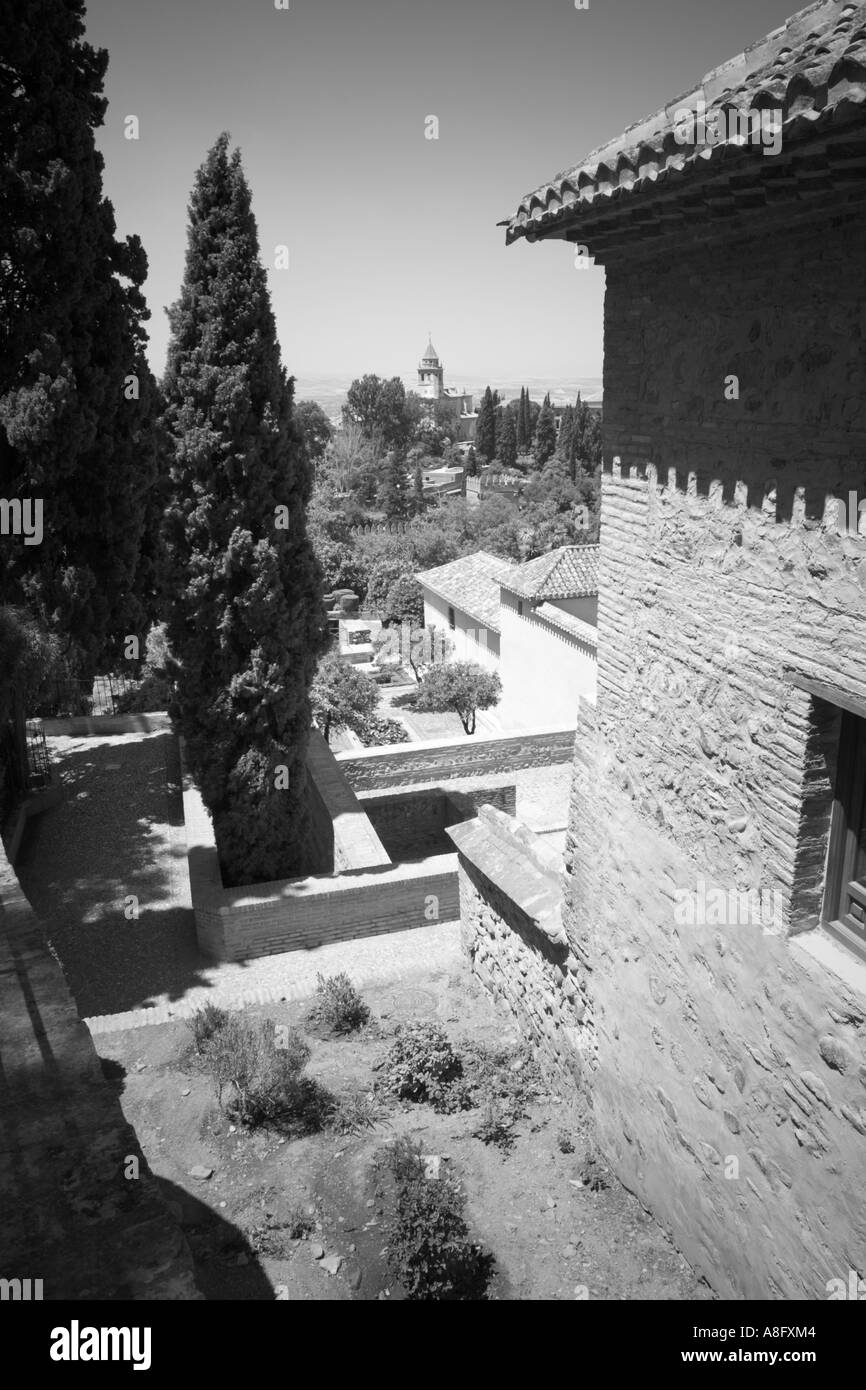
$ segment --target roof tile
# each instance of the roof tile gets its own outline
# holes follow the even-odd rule
[[[534,237],[576,222],[583,213],[688,177],[694,170],[732,158],[746,158],[748,153],[736,139],[708,145],[678,143],[675,133],[677,113],[703,99],[707,117],[725,108],[771,107],[782,110],[782,145],[810,136],[831,124],[866,119],[866,11],[863,0],[818,0],[736,57],[709,72],[695,88],[668,102],[665,106],[524,197],[515,214],[504,222],[508,244],[522,236]]]
[[[501,583],[509,591],[534,600],[575,598],[594,595],[598,593],[598,566],[599,548],[598,544],[563,547],[514,567],[502,574]]]

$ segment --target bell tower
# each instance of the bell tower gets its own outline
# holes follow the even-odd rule
[[[418,367],[418,395],[430,399],[437,399],[442,396],[444,389],[444,367],[440,362],[435,349],[428,335],[428,343]]]

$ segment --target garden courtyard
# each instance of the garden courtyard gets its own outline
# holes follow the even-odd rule
[[[198,954],[190,902],[176,743],[168,730],[84,738],[52,737],[48,746],[65,788],[61,802],[31,823],[18,873],[92,1033],[103,1069],[193,1253],[196,1281],[207,1298],[381,1300],[409,1296],[385,1256],[393,1231],[393,1199],[382,1176],[408,1139],[438,1193],[458,1193],[472,1250],[483,1252],[484,1276],[476,1296],[497,1299],[685,1299],[710,1297],[660,1229],[597,1159],[585,1102],[541,1072],[515,1029],[470,973],[461,952],[459,922],[449,922],[238,963],[215,963]],[[253,1029],[296,1030],[309,1054],[304,1074],[316,1102],[291,1122],[244,1123],[219,1094],[214,1073],[193,1043],[193,1024],[206,1002]],[[453,1091],[411,1099],[394,1086],[391,1057],[403,1031],[430,1024],[457,1059]],[[319,978],[345,973],[358,989],[370,1017],[348,1036],[310,1017]],[[517,772],[519,813],[549,827],[552,795],[567,796],[567,766]]]

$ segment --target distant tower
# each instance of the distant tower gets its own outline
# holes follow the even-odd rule
[[[438,356],[432,342],[428,339],[428,344],[418,367],[418,385],[417,392],[419,396],[435,400],[440,398],[444,391],[444,366],[440,364]]]

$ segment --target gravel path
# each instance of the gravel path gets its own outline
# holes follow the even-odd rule
[[[85,738],[53,737],[47,743],[65,791],[61,803],[33,820],[18,871],[23,889],[48,931],[80,1011],[94,1032],[161,1022],[191,1013],[206,1000],[236,1005],[306,997],[314,991],[317,973],[348,972],[357,983],[385,982],[416,971],[453,968],[459,958],[459,925],[452,923],[259,958],[246,963],[215,963],[199,954],[190,902],[176,744],[170,732]]]

